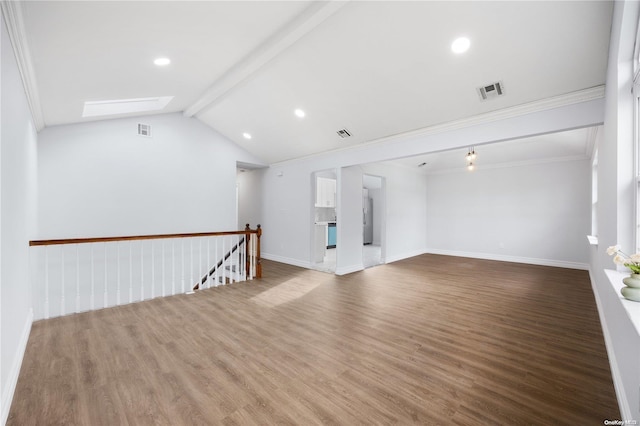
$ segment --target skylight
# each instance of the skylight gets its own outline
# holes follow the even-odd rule
[[[165,96],[163,97],[140,98],[99,101],[88,101],[84,103],[84,107],[82,117],[89,117],[113,115],[132,113],[137,113],[163,110],[169,102],[173,99],[173,96]]]

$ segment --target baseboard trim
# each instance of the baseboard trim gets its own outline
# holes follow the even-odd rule
[[[589,270],[589,263],[584,263],[546,259],[513,256],[485,253],[466,252],[431,248],[427,248],[423,253],[446,255],[460,257],[475,258],[479,259],[494,260],[508,262],[557,267],[582,270]]]
[[[603,313],[602,304],[596,283],[593,275],[591,269],[589,269],[589,276],[596,303],[607,352],[615,391],[621,416],[623,420],[632,420],[633,418],[624,387],[620,370],[618,366],[612,341],[606,319]]]
[[[282,256],[266,253],[261,253],[261,257],[264,259],[271,260],[277,262],[288,264],[308,269],[312,269],[311,263],[307,261],[302,261],[298,259],[290,258]]]
[[[7,378],[6,388],[2,394],[1,417],[1,424],[5,425],[8,418],[9,412],[16,387],[28,340],[33,320],[33,309],[30,309],[25,322],[18,346],[15,352],[12,365]]]
[[[415,250],[415,251],[399,254],[400,255],[387,256],[385,260],[385,263],[390,263],[410,258],[418,256],[423,254],[426,252],[423,250]]]

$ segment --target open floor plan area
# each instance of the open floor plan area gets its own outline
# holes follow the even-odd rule
[[[0,426],[45,425],[474,425],[639,425],[640,419],[640,0],[501,1],[395,0],[157,0],[135,1],[0,0]]]
[[[263,279],[204,290],[193,295],[181,295],[34,323],[9,418],[8,425],[51,424],[118,425],[385,424],[461,425],[552,424],[597,424],[594,420],[620,418],[598,316],[587,272],[568,269],[434,255],[424,255],[341,277],[265,260]]]

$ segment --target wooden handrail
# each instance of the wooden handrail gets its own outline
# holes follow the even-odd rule
[[[107,237],[87,238],[62,239],[40,240],[33,240],[29,241],[29,246],[42,246],[53,245],[76,244],[88,243],[105,242],[130,241],[139,240],[165,239],[216,236],[239,235],[257,234],[259,237],[261,234],[261,226],[257,224],[257,229],[254,230],[250,229],[248,224],[245,230],[232,231],[193,233],[171,234],[146,235],[136,236]]]

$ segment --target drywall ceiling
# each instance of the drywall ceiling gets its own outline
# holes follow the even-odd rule
[[[162,112],[184,111],[186,115],[196,117],[268,163],[272,163],[369,142],[399,134],[604,85],[613,2],[606,1],[528,2],[371,1],[331,2],[289,1],[206,2],[170,1],[88,2],[22,1],[22,22],[29,49],[44,125],[82,122],[83,102],[163,96],[175,96]],[[475,88],[500,80],[506,89],[504,97],[481,102]],[[453,54],[449,45],[461,34],[472,40],[469,51],[461,55]],[[167,55],[172,63],[162,68],[152,65],[153,58]],[[346,127],[354,136],[343,140],[335,133]],[[295,108],[303,108],[307,115],[302,120],[292,114]],[[250,141],[242,133],[251,133]]]

